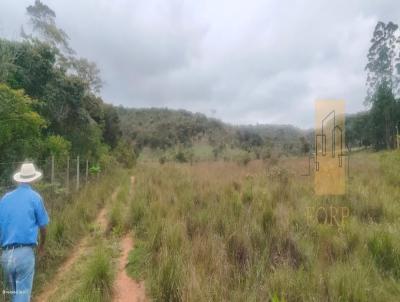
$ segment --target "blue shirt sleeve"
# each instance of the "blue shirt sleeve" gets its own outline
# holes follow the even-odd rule
[[[35,206],[35,214],[37,223],[39,227],[43,227],[47,225],[49,222],[49,218],[42,199],[40,196],[36,199]]]

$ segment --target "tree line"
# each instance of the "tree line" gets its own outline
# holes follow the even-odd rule
[[[134,160],[134,155],[127,142],[122,139],[119,116],[115,108],[111,105],[105,103],[99,95],[102,84],[98,67],[87,59],[78,57],[76,53],[69,45],[69,36],[57,26],[55,12],[40,1],[36,0],[34,4],[26,8],[31,31],[21,28],[21,40],[15,41],[0,39],[0,163],[19,161],[29,158],[36,159],[43,159],[51,155],[59,156],[78,155],[96,162],[109,163],[111,158],[116,158],[130,166]]]
[[[367,63],[365,69],[367,73],[367,78],[366,82],[367,92],[365,103],[369,108],[369,110],[357,114],[351,115],[346,119],[346,135],[348,143],[354,146],[370,146],[377,150],[384,149],[391,149],[397,147],[397,132],[400,125],[400,33],[398,25],[391,22],[386,23],[382,22],[378,22],[374,30],[369,51],[367,55]]]
[[[157,108],[139,109],[118,107],[117,111],[121,121],[121,127],[124,138],[132,143],[137,153],[141,153],[144,148],[156,149],[162,151],[176,147],[186,149],[194,148],[198,145],[210,145],[213,149],[213,153],[216,160],[227,149],[239,149],[251,153],[257,157],[267,156],[272,152],[291,154],[307,153],[310,149],[311,131],[307,131],[288,125],[242,125],[234,126],[206,116],[200,113],[194,113],[183,110],[173,110],[165,108]]]

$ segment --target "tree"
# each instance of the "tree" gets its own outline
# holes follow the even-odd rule
[[[55,24],[56,13],[40,1],[36,0],[27,10],[32,28],[32,32],[29,36],[22,28],[23,42],[0,39],[0,83],[5,83],[0,85],[0,147],[2,151],[0,155],[0,161],[20,161],[28,157],[40,159],[51,154],[63,156],[70,152],[72,156],[79,155],[97,160],[108,157],[110,147],[115,148],[121,136],[118,116],[114,107],[105,105],[101,98],[94,94],[101,88],[101,81],[96,64],[83,58],[76,58],[68,43],[69,39],[66,33]]]
[[[372,44],[367,55],[368,62],[365,68],[367,71],[367,95],[366,102],[370,103],[375,93],[382,84],[383,84],[395,91],[399,88],[394,86],[399,82],[395,80],[399,74],[396,69],[397,45],[399,41],[396,35],[397,35],[398,25],[391,22],[387,24],[382,22],[378,22],[374,30],[373,36],[371,40]]]
[[[239,143],[242,148],[250,152],[252,148],[262,146],[263,142],[263,140],[261,136],[257,133],[251,130],[245,130],[238,130],[236,134]]]
[[[98,125],[104,129],[104,122],[105,124],[104,117],[104,103],[102,99],[92,94],[86,94],[83,99],[83,106],[90,116]]]
[[[44,4],[39,0],[35,0],[34,5],[27,6],[27,13],[30,18],[30,22],[32,26],[33,32],[38,33],[40,38],[48,43],[55,48],[61,50],[67,54],[70,55],[74,54],[74,52],[69,45],[69,38],[66,32],[57,26],[55,21],[56,15],[54,11],[51,8]],[[32,39],[32,35],[27,35],[22,27],[22,31],[21,33],[24,38]]]
[[[8,62],[8,70],[6,71],[7,77],[3,80],[15,89],[24,89],[27,94],[32,97],[37,99],[43,96],[46,84],[48,83],[53,76],[53,66],[55,62],[55,54],[52,48],[45,44],[38,41],[35,41],[31,43],[26,42],[22,43],[18,42],[0,41],[1,47],[10,49],[10,51],[16,54],[12,60]]]
[[[136,155],[131,145],[125,141],[119,141],[118,144],[114,150],[113,153],[118,162],[122,164],[125,168],[132,168],[136,161]]]
[[[58,157],[63,157],[67,156],[71,148],[71,143],[63,137],[58,135],[52,135],[48,137],[47,138],[47,147],[50,154],[55,156]]]
[[[103,83],[100,76],[100,70],[96,64],[96,63],[90,61],[84,58],[75,59],[77,58],[71,58],[71,64],[73,68],[73,72],[84,82],[86,89],[92,93],[99,93],[102,87]]]
[[[308,154],[310,150],[310,144],[309,144],[304,136],[302,136],[301,138],[300,136],[301,152],[301,153],[306,154]]]
[[[371,41],[372,44],[367,55],[368,61],[366,66],[367,74],[367,95],[366,102],[372,104],[369,119],[371,141],[377,149],[386,148],[392,148],[396,125],[400,118],[399,113],[399,105],[395,98],[396,91],[399,91],[399,74],[397,68],[396,61],[398,54],[400,41],[398,37],[398,25],[391,22],[386,24],[382,22],[378,22],[374,30],[373,37]]]
[[[102,81],[100,77],[100,71],[96,64],[84,58],[75,58],[75,51],[69,46],[69,37],[65,31],[57,26],[55,19],[56,19],[56,14],[51,8],[44,4],[40,0],[36,0],[34,5],[28,6],[26,10],[30,19],[33,33],[27,34],[22,27],[21,34],[24,39],[33,43],[41,41],[51,46],[56,54],[58,65],[65,70],[79,77],[85,85],[86,91],[94,93],[99,93],[102,86]],[[36,32],[37,36],[32,35]]]
[[[394,96],[391,88],[387,83],[382,83],[378,88],[372,99],[372,107],[370,111],[370,126],[373,141],[376,149],[381,149],[386,147],[388,149],[394,147],[394,139],[396,127],[399,119],[399,105]]]
[[[50,121],[51,128],[58,134],[64,135],[71,127],[75,127],[82,124],[82,122],[88,122],[88,115],[86,111],[82,109],[82,102],[84,94],[84,85],[80,80],[80,79],[74,76],[68,76],[61,70],[56,69],[52,78],[47,84],[45,88],[45,93],[43,97],[43,102],[40,103],[39,111],[43,115]]]
[[[104,142],[105,142],[112,147],[110,148],[114,148],[116,147],[118,142],[121,137],[120,121],[117,112],[113,106],[109,105],[105,105],[103,106],[104,114],[104,127],[103,136]]]
[[[72,143],[72,149],[71,147],[72,154],[78,155],[95,160],[99,160],[103,154],[108,153],[110,147],[102,143],[102,132],[100,128],[94,123],[89,123],[81,121],[80,123],[70,126],[66,131],[65,137]]]
[[[14,61],[15,61],[17,57],[17,53],[16,49],[12,43],[8,41],[0,39],[0,82],[4,83],[8,81],[10,73],[15,70],[14,69]]]
[[[32,106],[34,101],[27,96],[21,91],[14,90],[4,84],[0,84],[0,162],[7,162],[20,161],[26,158],[36,158],[40,157],[43,145],[42,136],[42,130],[46,125],[45,121],[37,112],[33,111]],[[9,173],[5,167],[1,167],[4,173]]]
[[[371,130],[370,111],[361,112],[351,115],[347,116],[345,126],[346,126],[345,135],[346,143],[349,147],[353,147],[370,146],[373,140],[372,137]]]

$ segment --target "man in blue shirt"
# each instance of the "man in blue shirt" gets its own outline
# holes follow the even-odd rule
[[[11,295],[13,302],[29,302],[31,294],[33,281],[35,262],[34,247],[37,247],[38,235],[38,231],[40,228],[40,243],[38,249],[39,254],[43,254],[46,235],[46,226],[49,222],[48,215],[44,206],[42,198],[38,193],[33,190],[29,184],[34,181],[40,179],[42,173],[37,171],[32,163],[25,163],[21,166],[21,170],[14,175],[14,180],[20,184],[15,190],[4,195],[0,202],[0,244],[2,249],[1,262],[7,287],[3,288],[3,295]]]

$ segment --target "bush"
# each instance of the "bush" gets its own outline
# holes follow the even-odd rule
[[[160,164],[164,164],[166,161],[167,160],[165,156],[161,156],[159,159],[159,162]]]
[[[396,279],[400,279],[400,252],[397,246],[395,246],[391,237],[388,233],[381,232],[374,235],[368,242],[368,247],[371,254],[378,268],[385,274],[391,273]]]
[[[121,206],[119,202],[115,202],[115,203],[112,208],[109,217],[109,228],[118,234],[122,233],[123,229],[124,220]]]
[[[139,241],[136,240],[134,249],[129,253],[127,268],[127,271],[130,276],[137,280],[142,279],[144,274],[145,268],[145,264],[147,257],[146,247],[145,246],[143,242]]]
[[[71,143],[67,140],[61,136],[57,135],[52,135],[47,138],[47,146],[49,150],[49,153],[57,157],[66,157],[68,154],[71,148]]]
[[[137,158],[133,148],[128,142],[120,140],[117,145],[117,146],[113,152],[114,155],[117,160],[123,167],[128,168],[132,168],[136,162],[136,158]]]
[[[175,160],[180,163],[186,163],[187,161],[187,159],[185,155],[182,151],[179,151],[175,156]]]
[[[64,221],[56,221],[52,223],[51,223],[49,227],[49,237],[53,237],[51,238],[57,243],[62,243],[66,241],[67,237],[65,236],[66,224]]]
[[[138,235],[142,235],[142,232],[144,232],[143,220],[144,220],[146,212],[146,209],[143,203],[143,201],[138,201],[130,204],[128,219],[127,223],[129,227],[133,227],[135,228]]]
[[[100,298],[99,301],[110,301],[112,295],[113,275],[112,267],[111,256],[108,252],[104,247],[98,247],[88,265],[87,270],[85,273],[83,283],[84,281],[85,292],[91,294]]]
[[[251,157],[249,152],[246,152],[246,153],[239,155],[236,161],[237,161],[238,164],[245,166],[247,166],[247,164],[251,161]]]

